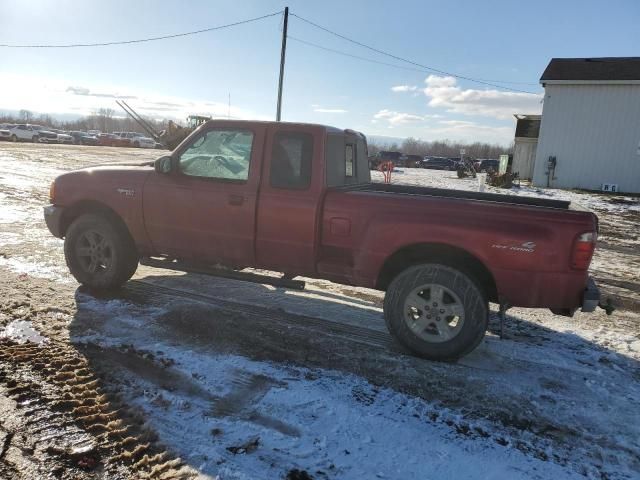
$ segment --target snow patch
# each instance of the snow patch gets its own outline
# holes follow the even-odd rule
[[[0,333],[0,338],[7,338],[17,342],[18,343],[23,344],[28,342],[40,344],[48,341],[48,339],[40,334],[33,326],[30,321],[20,320],[14,320],[5,327]]]

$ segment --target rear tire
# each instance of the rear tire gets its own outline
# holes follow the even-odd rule
[[[11,141],[14,143],[16,143],[18,140],[17,136],[14,133],[11,137]]]
[[[484,337],[487,328],[489,308],[487,298],[474,279],[459,270],[439,264],[421,264],[406,269],[393,280],[386,293],[384,303],[384,316],[389,331],[401,344],[420,357],[433,360],[448,361],[456,360],[474,350]]]
[[[66,233],[64,247],[65,259],[70,271],[79,283],[88,287],[99,290],[106,290],[119,287],[130,279],[137,269],[139,258],[134,242],[125,227],[117,222],[102,215],[94,214],[84,214],[77,218],[68,229]]]

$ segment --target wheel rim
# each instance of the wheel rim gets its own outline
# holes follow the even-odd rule
[[[104,235],[94,230],[83,232],[79,238],[76,245],[76,254],[82,269],[91,274],[99,274],[109,269],[113,262],[113,246]]]
[[[451,340],[458,335],[463,326],[465,318],[464,306],[458,295],[446,287],[436,284],[425,284],[413,290],[405,299],[403,312],[405,323],[414,334],[423,340],[432,343],[442,343]]]

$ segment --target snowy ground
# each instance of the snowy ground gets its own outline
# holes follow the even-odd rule
[[[124,149],[0,144],[0,341],[38,342],[44,346],[68,345],[82,355],[106,392],[114,392],[173,457],[180,457],[197,476],[222,479],[299,478],[332,479],[395,478],[640,478],[640,317],[638,310],[640,258],[640,206],[637,199],[522,187],[507,193],[567,199],[597,211],[602,229],[593,271],[600,284],[626,308],[607,318],[602,311],[569,319],[541,310],[510,309],[505,340],[498,339],[495,312],[486,339],[475,352],[454,365],[429,362],[409,356],[387,335],[381,313],[382,293],[313,280],[303,292],[140,267],[134,280],[116,296],[98,298],[80,290],[65,269],[61,242],[49,236],[41,218],[50,180],[62,171],[104,162],[152,159],[158,152]],[[13,446],[21,430],[17,414],[0,414],[0,459],[15,478],[35,478],[23,464],[55,465],[60,460],[47,449],[41,458]],[[392,182],[476,190],[476,181],[456,179],[454,172],[406,169],[393,173]],[[119,478],[65,464],[64,478]],[[12,368],[4,368],[0,357],[0,404],[8,395]]]

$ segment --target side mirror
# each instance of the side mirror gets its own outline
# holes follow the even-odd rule
[[[154,168],[155,172],[162,174],[167,174],[171,172],[172,166],[172,158],[170,155],[166,155],[159,158],[155,160],[154,164]]]

